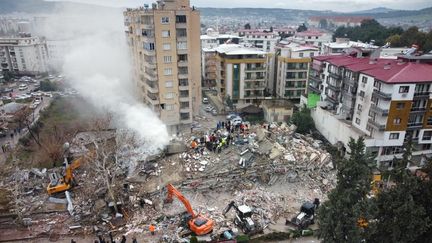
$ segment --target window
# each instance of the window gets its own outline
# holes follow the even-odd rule
[[[408,93],[409,91],[409,86],[400,86],[399,91],[399,93]]]
[[[168,30],[163,30],[162,33],[162,37],[170,37],[170,31]]]
[[[173,92],[169,92],[165,94],[165,99],[173,99],[174,97],[174,93]]]
[[[143,42],[143,48],[146,50],[154,50],[154,43],[151,43]]]
[[[389,138],[391,140],[395,140],[399,139],[399,133],[390,133]]]
[[[431,140],[432,138],[432,131],[424,131],[423,138],[423,140]]]
[[[313,57],[314,56],[314,52],[310,52],[310,55],[308,56]]]
[[[365,96],[365,92],[364,91],[360,91],[359,94],[360,97],[364,98]]]
[[[359,103],[357,108],[361,113],[362,109],[362,105],[360,104]]]
[[[300,52],[299,55],[299,57],[303,57],[304,55],[304,53]]]
[[[177,38],[178,37],[187,37],[187,30],[183,28],[181,29],[176,29]]]
[[[166,75],[172,75],[172,68],[165,68],[164,71],[164,75],[168,76]]]
[[[171,48],[171,44],[169,43],[164,43],[163,46],[163,50],[170,50]]]
[[[185,15],[177,15],[176,18],[176,23],[186,23],[186,19],[187,20]]]
[[[396,109],[400,110],[404,109],[405,105],[405,103],[397,103],[396,105]]]
[[[361,121],[359,118],[356,118],[356,122],[355,120],[356,124],[358,124],[359,125]]]
[[[174,87],[173,86],[173,81],[166,81],[165,83],[165,87],[170,88]]]
[[[161,19],[161,23],[164,24],[168,24],[169,22],[169,17],[162,17]]]
[[[181,49],[187,49],[187,42],[181,41],[179,42],[177,42],[177,49],[183,50]]]
[[[165,106],[165,110],[174,110],[174,105],[172,104],[166,104]]]
[[[164,63],[171,63],[172,61],[172,57],[170,56],[164,56]]]
[[[398,125],[401,123],[401,119],[400,118],[396,118],[394,119],[393,120],[393,124]]]
[[[362,83],[367,83],[367,77],[362,77]]]

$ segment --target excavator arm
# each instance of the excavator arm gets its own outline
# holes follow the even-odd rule
[[[189,201],[184,197],[182,193],[178,191],[175,187],[170,184],[168,184],[167,187],[168,193],[166,201],[168,202],[172,202],[173,200],[173,196],[176,196],[183,204],[187,210],[187,211],[194,219],[196,216],[196,214],[195,214]]]
[[[224,217],[231,209],[232,208],[234,207],[238,213],[238,211],[239,211],[234,201],[231,201],[223,211],[222,213]]]

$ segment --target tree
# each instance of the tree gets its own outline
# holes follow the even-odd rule
[[[304,22],[303,24],[299,25],[297,29],[297,32],[302,32],[307,31],[307,28]]]
[[[370,183],[372,175],[372,166],[374,162],[372,158],[365,153],[365,147],[364,140],[361,136],[357,141],[351,138],[348,145],[350,149],[350,155],[349,159],[342,159],[337,161],[337,165],[338,171],[337,175],[338,183],[335,189],[330,192],[328,201],[324,202],[318,211],[319,225],[318,237],[325,242],[334,243],[347,242],[360,242],[364,237],[363,232],[357,224],[359,218],[369,218],[367,207],[367,195],[370,190]]]
[[[391,36],[386,39],[386,42],[391,43],[389,44],[393,47],[400,47],[401,45],[401,39],[400,35],[396,34]]]
[[[312,117],[310,113],[310,109],[306,108],[308,107],[304,107],[298,112],[294,113],[292,118],[291,120],[293,124],[297,126],[296,132],[304,134],[308,133],[315,129],[315,125]]]
[[[327,29],[328,27],[328,23],[326,19],[321,19],[319,22],[319,28],[323,29]]]
[[[45,80],[40,82],[40,90],[45,92],[50,91],[54,91],[58,90],[58,85],[55,83],[48,80]]]
[[[234,109],[234,105],[232,100],[230,96],[228,94],[225,99],[225,101],[228,107],[232,110]]]
[[[248,23],[247,22],[244,26],[244,29],[248,29],[247,30],[251,29],[251,25]]]

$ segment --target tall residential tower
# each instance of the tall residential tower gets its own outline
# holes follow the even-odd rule
[[[143,102],[147,104],[152,110],[158,114],[162,121],[174,131],[192,122],[193,115],[198,113],[201,100],[200,47],[200,13],[191,6],[189,0],[165,0],[154,3],[150,6],[145,5],[137,9],[127,9],[124,13],[128,43],[133,57],[134,76]]]

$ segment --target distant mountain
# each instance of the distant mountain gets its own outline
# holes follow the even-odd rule
[[[383,13],[387,13],[395,11],[399,11],[398,10],[382,7],[377,7],[379,8],[375,8],[366,10],[352,12],[350,13],[359,14],[372,14]]]

